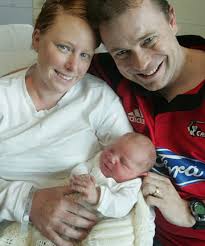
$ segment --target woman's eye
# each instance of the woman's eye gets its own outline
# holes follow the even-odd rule
[[[86,53],[81,53],[81,57],[84,59],[90,60],[92,56],[90,54]]]
[[[61,52],[66,53],[70,51],[72,49],[68,46],[64,45],[59,44],[61,45],[57,45],[57,47]]]

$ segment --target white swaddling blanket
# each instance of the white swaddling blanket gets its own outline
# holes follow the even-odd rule
[[[138,196],[138,201],[130,213],[126,217],[119,219],[104,219],[94,226],[92,230],[86,239],[82,242],[77,245],[80,246],[143,246],[153,246],[153,239],[155,231],[154,220],[154,214],[153,217],[153,224],[150,224],[150,213],[154,213],[153,210],[148,207],[140,191]],[[20,224],[14,222],[6,226],[0,225],[0,246],[54,246],[54,244],[49,241],[40,235],[40,234],[34,227],[30,226],[28,233],[20,234]]]

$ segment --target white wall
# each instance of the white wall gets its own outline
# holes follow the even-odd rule
[[[205,37],[205,0],[169,0],[170,4],[174,6],[176,13],[178,26],[179,28],[179,34],[193,34],[200,35],[204,37]]]
[[[194,34],[201,35],[205,38],[205,0],[168,0],[175,8],[177,17],[177,21],[179,28],[179,34]],[[32,16],[33,18],[33,23],[38,14],[42,5],[45,0],[0,0],[0,24],[19,23],[32,23]],[[33,14],[32,12],[33,9]]]
[[[193,34],[200,35],[205,37],[205,16],[204,18],[205,12],[205,0],[168,0],[174,7],[176,11],[178,27],[179,27],[179,34]],[[37,16],[44,1],[45,0],[33,0],[33,20],[35,20],[36,16]]]

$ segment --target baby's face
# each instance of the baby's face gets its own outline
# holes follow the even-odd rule
[[[110,146],[105,149],[102,153],[100,159],[100,168],[105,177],[111,177],[118,183],[133,179],[137,177],[141,174],[140,165],[136,164],[138,163],[138,158],[136,155],[136,145],[130,142],[125,142],[121,140],[118,140],[117,142]]]

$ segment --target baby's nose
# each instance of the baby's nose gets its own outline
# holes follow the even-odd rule
[[[111,163],[114,165],[115,165],[118,160],[117,156],[115,155],[111,155],[110,158]]]

